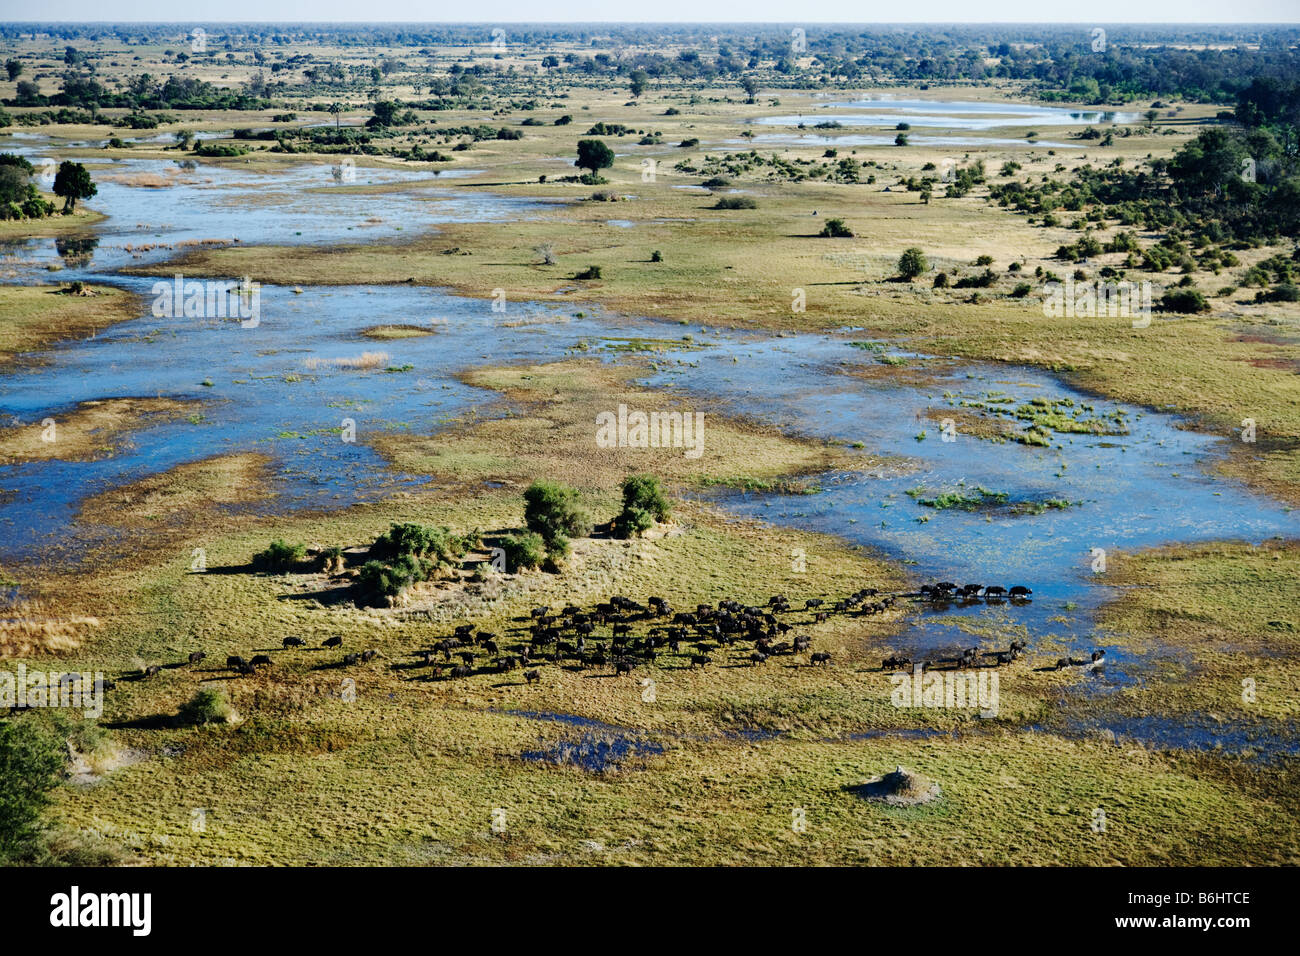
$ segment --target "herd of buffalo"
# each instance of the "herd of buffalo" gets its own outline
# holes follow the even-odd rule
[[[528,617],[516,619],[507,636],[477,629],[471,624],[457,625],[451,634],[414,653],[414,660],[397,666],[405,670],[428,669],[428,680],[457,679],[480,673],[502,673],[519,670],[526,684],[540,680],[542,665],[612,670],[614,675],[628,675],[637,667],[664,659],[689,669],[706,668],[721,660],[725,666],[761,666],[773,658],[788,658],[794,665],[827,666],[833,662],[830,652],[813,649],[813,637],[793,630],[826,622],[833,615],[860,617],[880,614],[905,599],[935,607],[981,603],[1022,605],[1031,601],[1031,589],[941,582],[911,592],[884,594],[867,587],[836,601],[810,597],[796,607],[785,595],[773,595],[764,606],[746,605],[731,599],[677,611],[662,597],[649,597],[644,604],[620,595],[588,608],[570,605],[558,610],[543,606],[533,608]],[[1025,651],[1024,641],[1014,641],[1006,651],[981,652],[972,646],[956,656],[915,662],[910,657],[888,657],[882,661],[881,670],[933,669],[942,666],[963,668],[1008,665]],[[269,653],[227,657],[226,669],[248,676],[273,663]],[[369,649],[345,653],[328,667],[347,667],[373,660],[380,652]],[[1087,660],[1060,658],[1055,669],[1102,665],[1105,652],[1098,650]],[[282,640],[284,651],[307,648],[307,640],[293,635]],[[343,637],[333,636],[321,642],[322,649],[342,649]],[[196,666],[206,658],[204,651],[190,653],[188,663]],[[139,674],[143,678],[159,673],[161,665],[150,665]]]

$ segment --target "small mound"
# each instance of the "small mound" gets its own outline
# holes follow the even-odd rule
[[[371,339],[380,340],[389,340],[424,336],[434,334],[434,329],[430,327],[398,324],[388,324],[369,327],[361,331],[361,335]]]
[[[905,770],[900,764],[894,771],[872,779],[860,786],[852,789],[860,796],[895,806],[913,806],[925,804],[939,798],[941,791],[939,785],[924,775]]]

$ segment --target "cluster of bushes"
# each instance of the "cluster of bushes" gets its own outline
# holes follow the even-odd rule
[[[480,534],[475,530],[464,536],[455,535],[446,527],[407,522],[393,524],[389,530],[379,535],[369,549],[370,559],[360,568],[357,578],[357,586],[366,597],[373,599],[394,599],[413,584],[429,579],[439,572],[454,569],[468,550],[481,544]]]
[[[389,603],[412,585],[459,567],[467,551],[483,546],[482,535],[476,529],[461,537],[446,527],[397,522],[375,539],[368,551],[368,559],[356,573],[356,586],[364,601]],[[498,540],[508,570],[513,572],[545,566],[557,570],[570,552],[571,540],[591,535],[594,522],[576,489],[545,478],[534,482],[525,492],[524,530]],[[658,479],[650,475],[632,475],[622,483],[622,508],[608,526],[615,537],[626,538],[639,536],[670,515],[670,505]],[[278,539],[252,557],[252,565],[257,571],[280,572],[302,570],[307,548]],[[317,553],[318,569],[334,574],[343,570],[343,550],[335,547]],[[185,719],[187,723],[206,721]]]
[[[714,205],[713,209],[724,210],[757,209],[757,203],[752,197],[722,197]]]
[[[236,157],[245,155],[248,151],[246,148],[229,144],[207,143],[198,143],[192,151],[198,156],[211,158],[226,157]]]
[[[997,274],[990,269],[986,269],[981,273],[971,276],[962,276],[955,282],[955,289],[988,288],[996,284],[998,278]]]
[[[507,537],[501,543],[509,569],[533,568],[548,564],[554,567],[569,554],[571,539],[589,535],[593,529],[592,519],[581,503],[579,493],[574,489],[553,481],[539,479],[525,491],[525,532]],[[612,536],[619,538],[636,537],[668,518],[672,509],[658,479],[651,474],[630,475],[622,484],[622,507],[609,526]]]

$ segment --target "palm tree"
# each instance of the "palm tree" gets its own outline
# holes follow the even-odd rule
[[[336,130],[339,126],[339,115],[344,109],[343,105],[338,102],[332,102],[327,111],[336,118]]]

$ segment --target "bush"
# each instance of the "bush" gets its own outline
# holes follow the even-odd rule
[[[626,507],[614,520],[612,528],[615,537],[622,538],[629,538],[638,537],[653,526],[655,522],[650,513],[640,508],[632,507]]]
[[[516,571],[540,567],[546,557],[545,543],[541,535],[534,532],[526,532],[521,534],[508,536],[501,540],[501,546],[504,551],[507,571]]]
[[[996,284],[998,278],[997,274],[990,269],[986,269],[984,272],[973,276],[963,276],[956,282],[955,286],[957,289],[980,288],[987,288]]]
[[[37,849],[41,833],[41,815],[50,801],[50,793],[57,785],[66,760],[65,743],[59,736],[31,721],[0,721],[0,863],[19,862],[30,858]]]
[[[664,261],[662,252],[659,250],[654,250],[651,255],[650,261],[653,263],[659,263]]]
[[[757,203],[752,197],[724,197],[719,199],[713,208],[719,210],[757,209]]]
[[[576,490],[552,481],[540,480],[533,483],[524,493],[525,504],[525,522],[528,529],[541,535],[548,551],[567,550],[567,538],[584,537],[590,534],[593,525],[586,511],[579,505],[579,495]]]
[[[222,690],[215,688],[200,688],[189,701],[181,705],[178,711],[178,721],[184,726],[198,726],[210,723],[229,723],[233,715],[233,710],[228,699]]]
[[[369,553],[372,559],[394,559],[406,556],[433,559],[438,565],[451,565],[458,561],[469,547],[466,541],[456,538],[446,526],[426,526],[415,523],[393,523],[389,530],[380,535],[371,546]]]
[[[837,238],[851,238],[854,234],[847,226],[843,220],[838,218],[831,218],[826,221],[820,233],[820,237]]]
[[[1210,307],[1201,293],[1193,288],[1178,288],[1165,292],[1162,296],[1160,302],[1161,308],[1166,311],[1184,314],[1189,314],[1209,311]]]
[[[911,247],[901,255],[898,264],[898,269],[901,276],[908,281],[910,281],[928,270],[929,266],[923,251],[916,247]]]
[[[389,564],[379,560],[372,560],[363,565],[358,574],[357,583],[363,594],[372,597],[396,597],[416,582],[427,580],[436,566],[432,561],[408,554],[399,557]]]
[[[946,272],[938,272],[933,281],[933,287],[937,289],[940,288],[946,288],[949,284],[949,277]]]
[[[1292,303],[1300,301],[1300,288],[1293,284],[1284,283],[1277,286],[1269,292],[1261,292],[1256,295],[1257,301],[1266,302],[1287,302]]]
[[[265,550],[254,555],[251,562],[254,570],[269,572],[284,572],[293,570],[305,555],[305,546],[301,544],[290,545],[282,539],[275,539]]]
[[[587,269],[577,273],[573,276],[575,280],[597,280],[602,278],[601,267],[597,265],[590,265]]]
[[[1032,290],[1031,283],[1023,282],[1016,285],[1010,295],[1012,298],[1026,298]]]
[[[631,475],[622,484],[623,509],[611,524],[615,537],[626,538],[638,536],[655,524],[668,518],[671,508],[658,479],[651,474]]]

